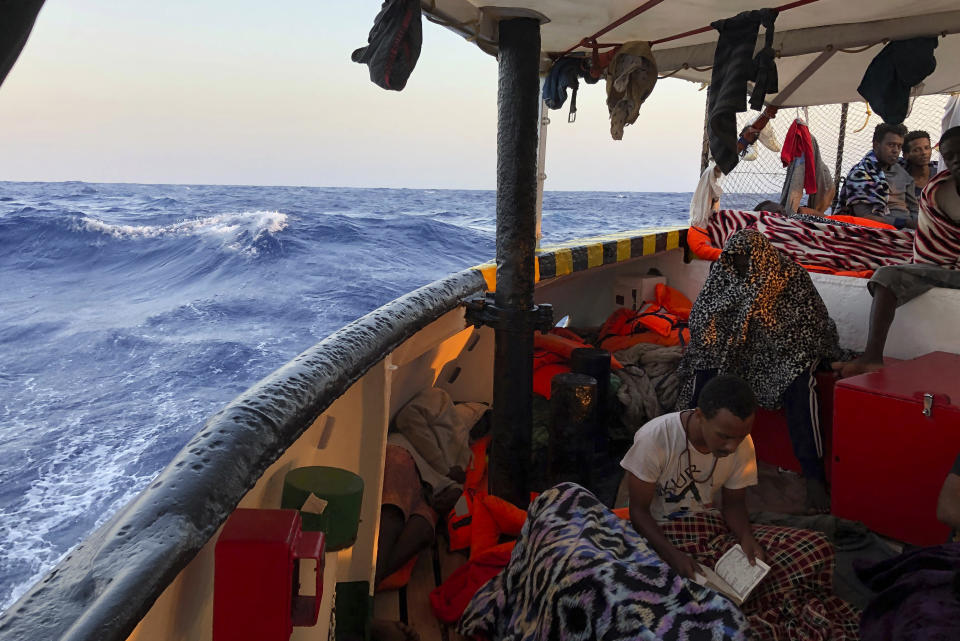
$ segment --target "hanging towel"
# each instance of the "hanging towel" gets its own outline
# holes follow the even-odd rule
[[[832,173],[823,160],[820,151],[817,139],[813,136],[811,136],[815,161],[815,179],[817,187],[817,192],[808,198],[808,206],[816,210],[822,214],[832,205],[835,194],[835,183]]]
[[[945,132],[949,129],[956,126],[960,126],[960,94],[951,94],[944,108],[944,113],[941,122],[941,132]],[[941,156],[937,170],[938,173],[947,169],[947,165]]]
[[[762,105],[764,95],[777,92],[777,77],[772,51],[766,53],[767,47],[759,53],[755,61],[753,54],[761,21],[766,29],[766,42],[771,45],[773,36],[773,24],[778,13],[774,8],[743,12],[732,18],[715,22],[710,25],[720,33],[715,52],[708,101],[708,134],[711,153],[724,174],[728,174],[738,163],[736,113],[746,111],[747,82],[753,80],[755,84],[750,105]]]
[[[902,124],[908,113],[910,93],[911,88],[920,83],[936,69],[936,61],[934,51],[938,44],[938,37],[918,37],[905,40],[893,41],[885,46],[870,63],[858,88],[858,93],[866,99],[875,112],[881,116],[885,122],[892,124]]]
[[[614,140],[622,140],[624,127],[635,122],[639,114],[640,105],[649,97],[657,80],[657,67],[649,42],[635,41],[626,43],[618,50],[608,66],[606,80],[607,102],[611,123],[611,134]]]
[[[385,89],[399,91],[403,89],[417,62],[421,49],[422,39],[421,9],[419,0],[385,0],[368,37],[368,46],[359,48],[352,53],[351,58],[354,62],[368,65],[371,81]]]
[[[808,127],[799,119],[795,119],[791,125],[785,137],[781,153],[781,160],[785,168],[794,159],[800,157],[804,158],[804,190],[809,194],[817,193],[816,163],[812,139]]]
[[[701,176],[690,203],[690,226],[705,228],[708,226],[714,200],[719,200],[723,193],[723,190],[719,183],[715,162],[711,160]]]

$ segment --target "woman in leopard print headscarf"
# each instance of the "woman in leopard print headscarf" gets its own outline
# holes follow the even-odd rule
[[[762,408],[775,409],[784,406],[793,446],[806,478],[822,483],[824,478],[818,404],[813,374],[819,361],[836,358],[839,351],[837,329],[807,272],[771,245],[760,232],[747,228],[731,236],[711,271],[692,309],[689,321],[691,342],[679,366],[680,388],[678,408],[694,407],[698,388],[717,373],[735,374],[748,382]],[[809,497],[810,492],[821,493],[822,487],[811,488],[808,481],[808,499],[816,510],[824,509],[825,496]]]

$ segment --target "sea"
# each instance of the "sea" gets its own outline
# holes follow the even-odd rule
[[[415,288],[495,257],[495,193],[489,191],[188,185],[0,182],[0,612],[9,606],[77,544],[149,483],[214,412],[261,378],[345,324]],[[686,223],[690,193],[546,192],[543,207],[543,244],[657,225]]]

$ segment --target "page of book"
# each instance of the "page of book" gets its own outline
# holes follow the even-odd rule
[[[756,560],[756,565],[751,565],[740,545],[736,544],[727,551],[718,561],[714,570],[737,594],[742,601],[770,570],[770,566],[759,559]]]

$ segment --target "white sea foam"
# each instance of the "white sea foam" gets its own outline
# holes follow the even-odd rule
[[[0,510],[0,540],[4,561],[28,564],[30,576],[14,585],[7,595],[0,594],[0,613],[8,607],[67,554],[52,539],[69,523],[93,514],[98,516],[79,533],[82,538],[98,527],[145,487],[157,473],[137,474],[130,471],[142,457],[147,457],[165,431],[182,422],[202,424],[202,413],[187,411],[169,390],[152,389],[149,394],[137,394],[155,406],[159,421],[153,426],[141,426],[136,431],[106,435],[89,428],[86,412],[80,412],[65,423],[48,456],[37,462],[38,475],[19,501],[6,510]],[[34,408],[45,412],[61,397],[55,389],[34,387]],[[38,427],[16,420],[12,426],[15,433]],[[122,454],[103,440],[123,438]],[[160,367],[152,358],[148,369]]]
[[[288,224],[288,215],[278,211],[251,211],[253,212],[223,213],[211,216],[180,221],[167,225],[133,225],[113,224],[87,216],[80,218],[75,226],[76,230],[98,233],[120,239],[179,237],[198,236],[212,238],[219,238],[225,247],[232,250],[256,253],[248,244],[236,241],[237,235],[246,234],[249,239],[257,239],[263,234],[275,234],[287,228]]]

